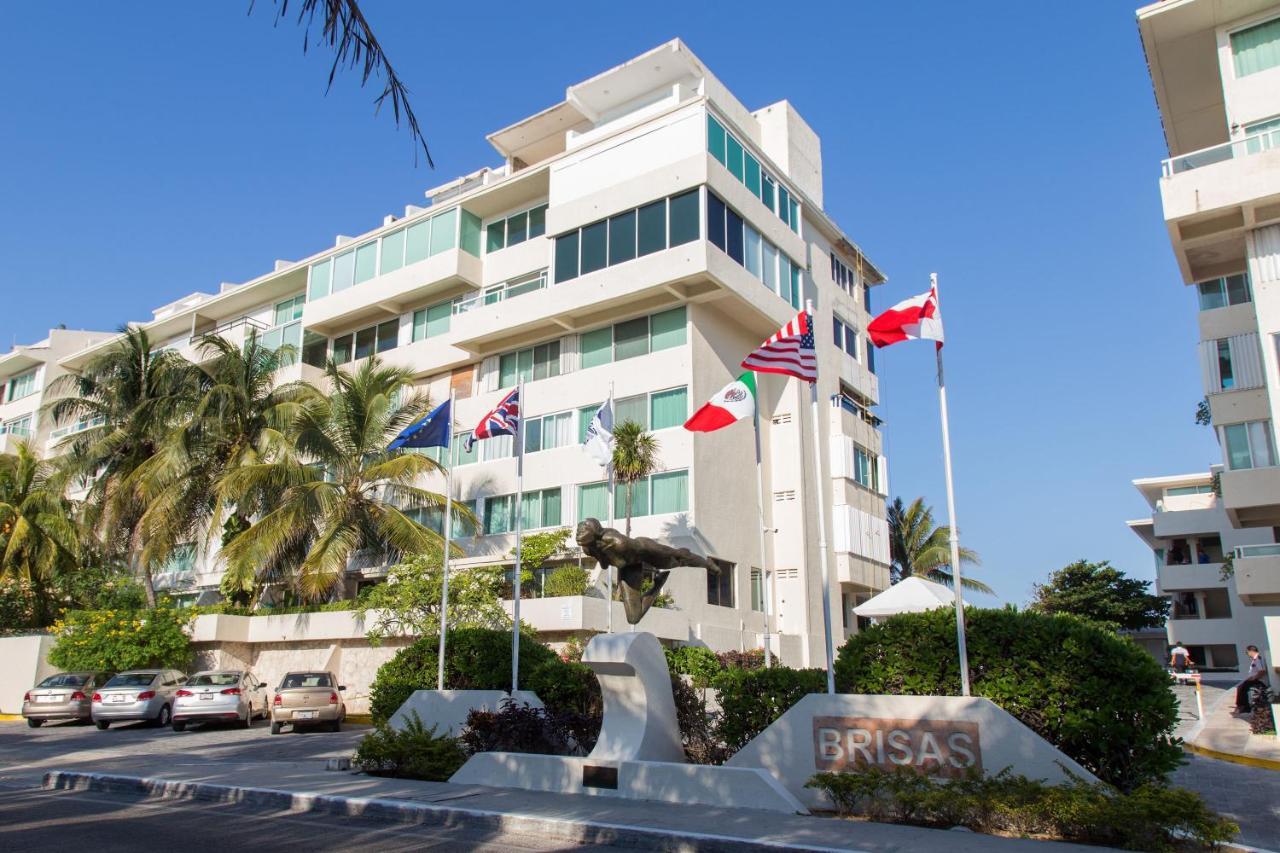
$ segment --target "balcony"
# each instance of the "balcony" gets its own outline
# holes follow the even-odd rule
[[[842,352],[839,356],[840,368],[840,378],[846,385],[855,390],[869,400],[874,405],[878,403],[878,377],[865,366],[849,355]]]
[[[1280,148],[1280,129],[1273,129],[1232,141],[1167,159],[1162,162],[1162,177],[1167,178],[1207,166],[1239,159],[1266,151]]]
[[[1238,527],[1263,527],[1280,526],[1280,468],[1268,467],[1221,472],[1222,503],[1232,524]]]
[[[1280,544],[1239,546],[1235,549],[1233,561],[1237,593],[1245,604],[1256,606],[1280,605]]]
[[[1226,587],[1226,582],[1221,577],[1223,563],[1219,561],[1205,564],[1163,565],[1157,567],[1157,582],[1160,592],[1188,591]]]

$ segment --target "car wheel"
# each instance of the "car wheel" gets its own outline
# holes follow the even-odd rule
[[[168,727],[171,721],[171,715],[170,706],[166,704],[162,706],[155,720],[156,725],[159,727]]]
[[[246,713],[245,719],[238,721],[238,727],[244,729],[251,729],[254,720],[254,716],[251,707]]]
[[[280,735],[282,728],[282,723],[272,722],[270,729],[272,735]]]
[[[105,730],[109,728],[110,722],[108,721],[95,721],[95,724],[98,730]]]
[[[336,719],[330,723],[329,728],[329,732],[339,732],[341,728],[341,720]]]
[[[30,728],[37,728],[41,726],[44,721],[40,719],[27,718],[27,723]]]
[[[172,730],[176,732],[182,732],[186,730],[187,722],[173,721],[172,724]]]

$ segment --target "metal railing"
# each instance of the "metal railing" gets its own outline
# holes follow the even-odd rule
[[[459,315],[515,297],[547,288],[549,284],[548,269],[542,269],[536,273],[519,277],[487,289],[478,295],[464,299],[455,300],[452,307],[452,315]]]
[[[1171,176],[1205,166],[1228,161],[1280,147],[1280,127],[1249,135],[1241,139],[1231,141],[1167,159],[1162,161],[1162,175],[1167,178]]]

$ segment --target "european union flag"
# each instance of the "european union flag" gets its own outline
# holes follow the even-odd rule
[[[422,418],[403,430],[388,446],[388,450],[404,448],[450,447],[452,429],[451,400],[446,400]]]

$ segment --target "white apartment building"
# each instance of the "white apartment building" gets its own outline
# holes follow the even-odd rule
[[[114,333],[58,329],[50,330],[47,338],[29,345],[15,346],[7,353],[0,355],[0,453],[13,453],[18,441],[26,441],[39,453],[44,453],[47,446],[73,432],[87,428],[88,423],[72,423],[55,429],[51,419],[41,409],[48,398],[51,385],[67,371],[59,362],[85,348],[114,337]]]
[[[585,516],[609,516],[603,473],[580,447],[586,423],[612,389],[618,419],[638,420],[656,434],[664,469],[638,487],[633,532],[684,545],[723,562],[719,578],[700,569],[679,569],[667,584],[675,609],[650,611],[641,627],[666,639],[704,643],[717,650],[759,648],[765,631],[766,597],[777,651],[788,664],[823,666],[822,573],[816,530],[817,512],[827,515],[836,640],[856,630],[852,606],[888,586],[887,475],[879,427],[874,356],[864,331],[870,317],[869,289],[885,278],[824,211],[820,139],[787,101],[750,111],[677,39],[566,90],[563,101],[487,136],[503,161],[428,191],[426,206],[410,206],[359,237],[339,236],[328,249],[214,293],[195,293],[159,309],[143,326],[153,341],[196,359],[199,336],[212,331],[238,342],[248,334],[297,347],[302,356],[280,378],[319,381],[326,359],[351,366],[372,355],[410,369],[436,401],[456,393],[455,496],[473,505],[484,530],[464,540],[467,566],[511,561],[516,466],[511,439],[489,440],[464,454],[459,439],[519,381],[525,381],[525,529],[571,527]],[[781,376],[760,376],[767,554],[759,554],[753,436],[747,422],[707,435],[680,429],[688,414],[739,373],[739,360],[794,315],[807,298],[816,305],[823,480],[814,483],[808,387]],[[524,601],[521,616],[551,636],[605,630],[606,601],[588,596]],[[196,550],[167,579],[209,600],[221,575],[216,556]],[[352,565],[347,592],[380,577],[386,567]],[[59,361],[73,370],[99,349],[89,347]]]
[[[1235,578],[1230,582],[1214,582],[1216,570],[1167,564],[1161,568],[1161,588],[1201,598],[1211,610],[1194,629],[1197,644],[1244,661],[1243,644],[1270,645],[1272,665],[1280,651],[1280,620],[1273,608],[1280,603],[1280,549],[1275,546],[1280,517],[1280,468],[1276,457],[1274,419],[1280,408],[1280,3],[1271,0],[1168,0],[1138,9],[1137,18],[1170,156],[1163,162],[1160,188],[1166,224],[1184,284],[1194,286],[1199,308],[1199,354],[1212,423],[1222,449],[1222,465],[1214,467],[1220,498],[1204,492],[1206,476],[1135,481],[1156,510],[1150,525],[1138,531],[1167,557],[1172,538],[1214,537],[1234,553]],[[1189,643],[1176,619],[1170,622],[1170,636]],[[1162,495],[1159,491],[1199,489]]]

